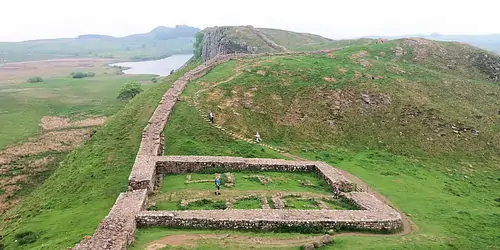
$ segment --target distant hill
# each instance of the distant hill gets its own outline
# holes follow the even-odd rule
[[[200,29],[188,26],[182,25],[178,25],[174,28],[160,26],[147,33],[143,34],[136,34],[127,36],[122,39],[143,39],[166,40],[178,38],[183,37],[194,37],[195,34],[200,31]]]
[[[201,29],[183,25],[178,25],[173,28],[160,26],[147,33],[141,34],[135,34],[123,37],[116,37],[98,34],[84,34],[74,38],[47,39],[43,40],[35,40],[20,42],[0,42],[0,62],[9,62],[39,60],[76,57],[95,57],[139,60],[156,59],[162,58],[174,54],[181,54],[192,53],[193,36]]]
[[[408,38],[415,37],[429,39],[439,41],[453,41],[465,43],[484,49],[488,50],[493,52],[500,53],[500,34],[476,35],[445,35],[437,33],[431,34],[416,34],[412,35],[390,36],[369,36],[365,38],[369,38],[373,39],[380,38],[384,38],[392,40],[395,39]]]

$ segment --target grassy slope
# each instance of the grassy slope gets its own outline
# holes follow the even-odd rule
[[[73,246],[86,235],[91,235],[100,221],[108,212],[120,192],[127,191],[127,179],[134,161],[140,142],[142,132],[163,93],[167,90],[172,82],[186,71],[189,67],[167,78],[163,83],[153,87],[134,98],[125,108],[120,111],[86,143],[70,153],[53,175],[49,177],[41,187],[32,193],[20,204],[2,218],[4,242],[8,249],[18,247],[24,249],[60,249]],[[13,242],[14,233],[33,231],[40,235],[37,242],[22,247]]]
[[[224,156],[256,157],[265,158],[284,158],[277,153],[268,149],[259,146],[233,140],[232,138],[213,127],[206,121],[202,119],[199,113],[193,104],[193,100],[187,97],[192,95],[201,88],[197,83],[208,78],[202,78],[194,83],[190,83],[183,92],[182,97],[185,101],[179,102],[175,105],[173,113],[169,120],[164,132],[168,142],[165,144],[165,155],[201,155]],[[216,68],[226,68],[230,70],[235,66],[234,61],[223,65]],[[217,80],[217,73],[210,79]],[[207,111],[207,118],[209,112]]]
[[[259,28],[259,30],[271,40],[278,44],[283,46],[288,49],[294,51],[309,51],[327,49],[356,45],[366,44],[374,40],[368,39],[344,40],[333,40],[322,37],[318,35],[303,33],[299,33],[282,30],[274,29],[269,29]]]
[[[258,28],[258,30],[275,43],[283,46],[289,50],[296,51],[308,51],[337,48],[353,45],[366,44],[372,42],[372,39],[342,40],[332,40],[316,35],[305,33],[300,33],[276,29]],[[261,53],[270,52],[278,52],[267,44],[249,28],[245,26],[232,26],[230,27],[224,27],[226,38],[230,40],[235,41],[240,44],[244,43],[258,48],[257,52]]]
[[[8,145],[12,144],[39,133],[39,123],[41,118],[46,115],[63,116],[78,116],[82,117],[89,116],[108,116],[114,114],[126,104],[116,99],[116,96],[123,83],[130,80],[143,81],[150,81],[152,77],[146,76],[97,75],[91,78],[73,79],[69,77],[59,77],[45,78],[43,83],[25,83],[21,84],[0,86],[0,127],[4,128],[0,134],[0,149]],[[144,84],[142,88],[147,89],[154,84]]]
[[[499,245],[500,208],[497,191],[500,187],[500,165],[497,156],[500,141],[497,113],[498,99],[494,93],[498,93],[498,86],[484,80],[484,76],[459,58],[446,59],[446,54],[439,54],[431,47],[427,56],[417,61],[412,60],[421,51],[419,46],[413,47],[397,41],[385,44],[355,47],[335,53],[333,59],[323,55],[295,57],[264,58],[248,72],[202,96],[201,101],[205,110],[215,110],[216,116],[226,127],[251,137],[257,128],[267,143],[286,147],[309,159],[322,160],[352,172],[388,198],[405,212],[417,223],[418,232],[404,237],[337,237],[337,248],[362,249],[427,249],[431,248],[480,249],[492,249]],[[228,77],[237,66],[231,62],[216,68],[196,85],[208,85]],[[363,106],[359,96],[364,93],[385,94],[391,96],[391,104],[372,109]],[[458,136],[449,127],[460,122],[480,130],[478,137],[466,132]],[[365,68],[349,57],[364,49],[371,55],[364,58],[372,64],[372,68]],[[338,99],[352,102],[342,108],[341,116],[332,116],[331,104]],[[471,49],[443,42],[442,48],[449,52],[448,57]],[[279,122],[285,118],[290,106],[305,119],[289,119],[291,127]],[[161,234],[155,229],[144,229],[139,232],[139,243],[149,232]],[[403,46],[407,54],[400,57],[394,55],[395,46]],[[217,142],[208,138],[198,147],[203,148]],[[162,230],[162,235],[177,234],[179,230]],[[252,101],[253,108],[244,108],[242,100]],[[452,62],[459,66],[451,70],[442,64]],[[383,79],[370,80],[366,75],[383,76]],[[208,242],[199,246],[209,249],[215,245]],[[355,71],[365,74],[364,78],[355,78]],[[322,77],[334,77],[335,83],[325,81]],[[330,129],[328,120],[335,120],[335,127]],[[253,87],[258,89],[252,96],[248,94]],[[258,74],[257,70],[266,71],[265,77]],[[360,108],[364,108],[364,115],[360,115]]]

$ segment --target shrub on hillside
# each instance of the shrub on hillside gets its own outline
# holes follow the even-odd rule
[[[31,83],[43,82],[43,78],[38,76],[34,76],[36,77],[32,77],[28,79],[28,82]]]
[[[19,233],[14,236],[16,240],[19,245],[24,245],[28,244],[33,243],[38,239],[38,235],[35,233],[31,231],[27,231],[25,232]]]
[[[129,81],[124,84],[121,89],[118,96],[117,95],[117,99],[122,100],[130,100],[143,91],[141,87],[137,82],[133,81]]]
[[[91,77],[95,76],[95,73],[91,72],[72,72],[71,74],[73,79],[74,78],[80,78]]]

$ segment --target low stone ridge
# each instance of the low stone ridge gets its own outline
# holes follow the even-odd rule
[[[275,196],[273,196],[272,199],[275,209],[284,209],[285,207],[285,205],[283,201],[279,195]]]

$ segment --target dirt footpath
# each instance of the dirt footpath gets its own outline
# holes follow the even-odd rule
[[[169,246],[176,247],[180,246],[195,247],[197,246],[197,241],[209,241],[211,240],[215,242],[223,249],[229,246],[233,247],[240,246],[247,248],[250,244],[253,248],[259,249],[257,248],[266,249],[273,248],[294,247],[301,246],[305,244],[311,244],[315,242],[320,241],[323,236],[322,236],[287,238],[253,237],[245,236],[238,236],[226,234],[186,234],[182,235],[170,235],[156,241],[152,242],[146,246],[145,250],[159,250]]]

